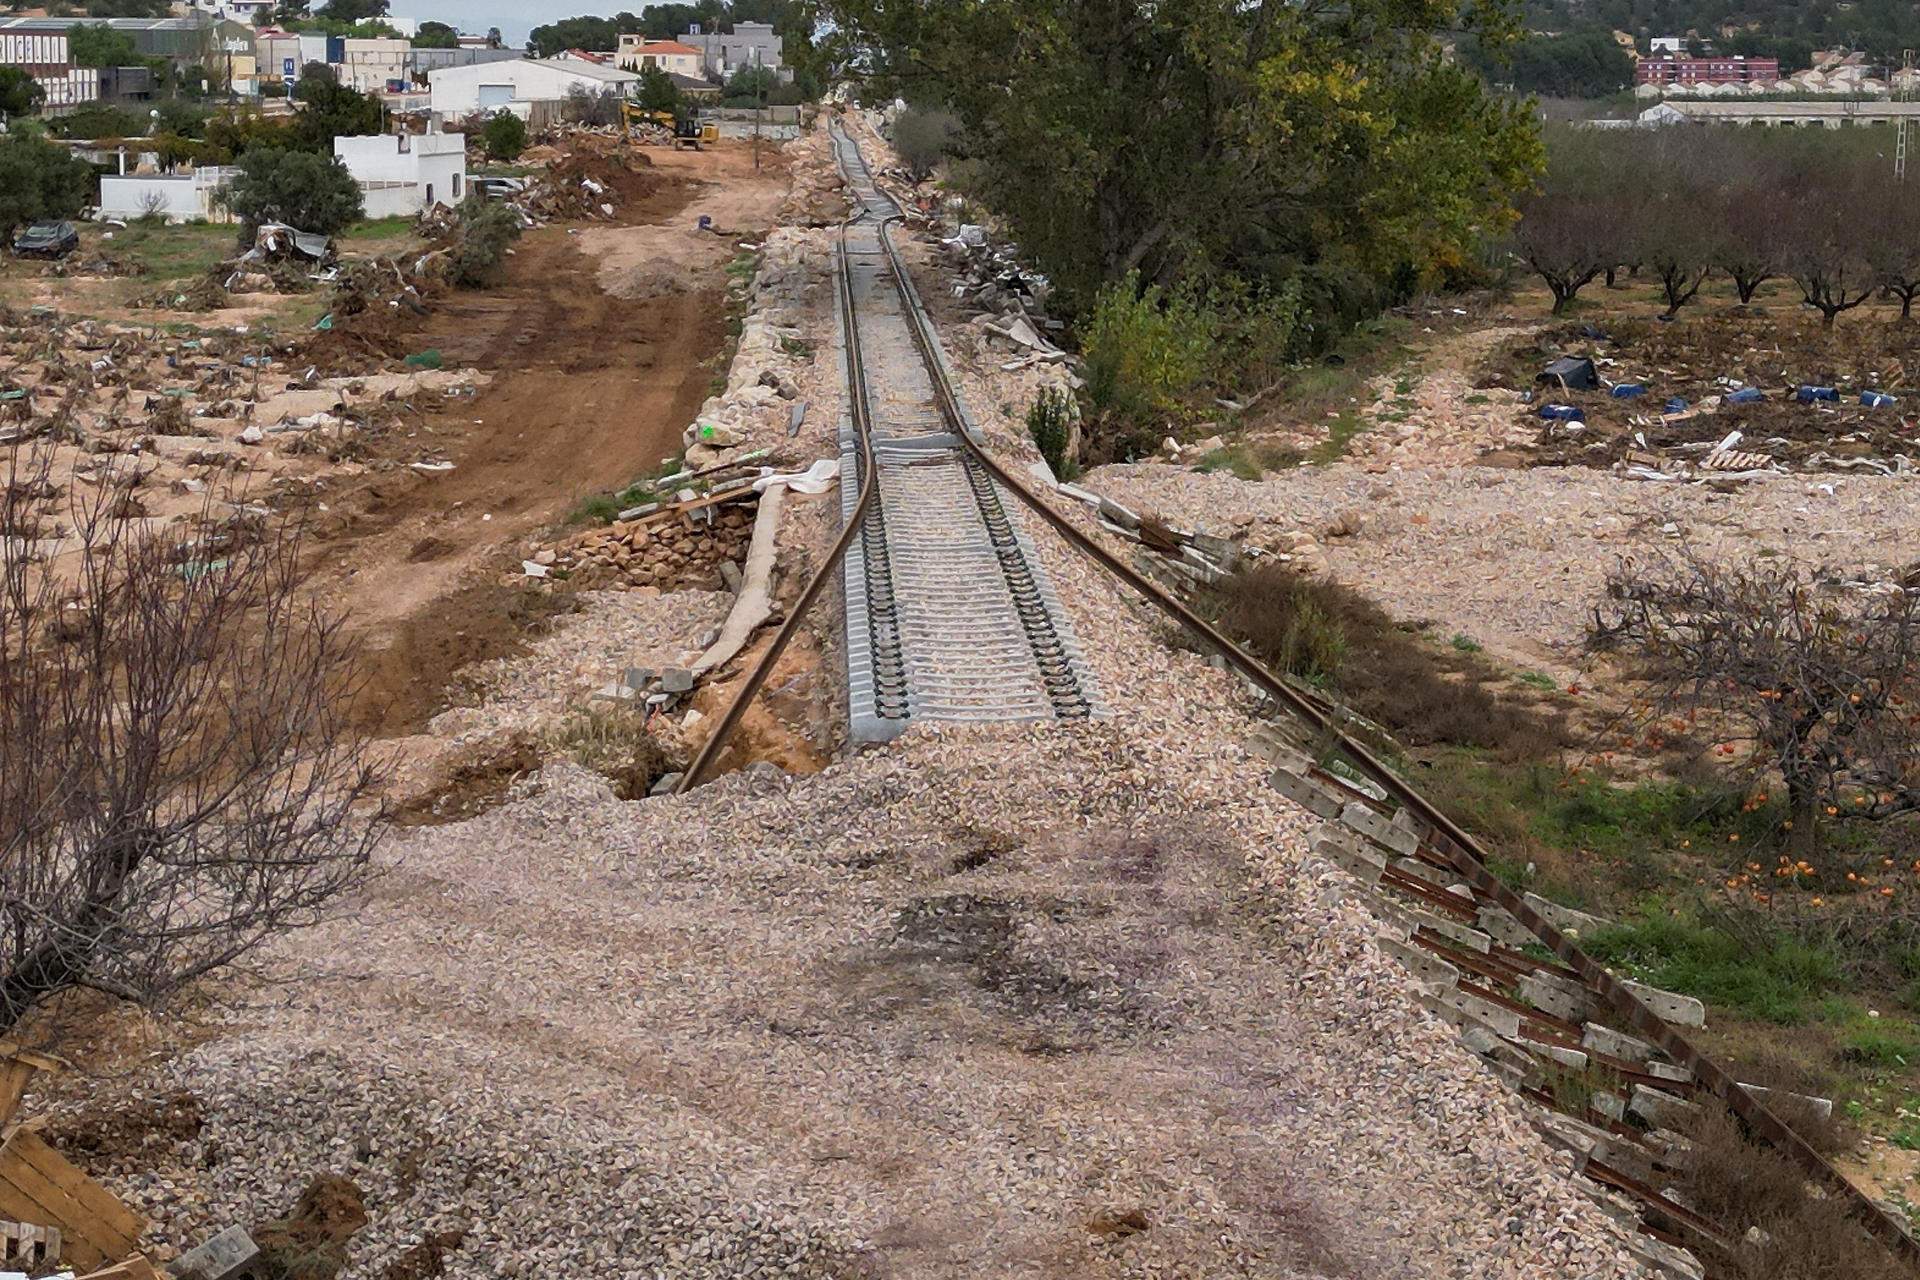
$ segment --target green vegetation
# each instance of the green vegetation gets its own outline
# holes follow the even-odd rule
[[[684,469],[684,460],[678,456],[664,461],[660,470],[653,476],[638,480],[617,493],[594,495],[584,499],[574,507],[568,518],[570,523],[611,523],[619,511],[658,500],[655,487],[661,478],[675,474]]]
[[[482,141],[487,156],[490,160],[508,162],[516,161],[528,145],[528,131],[525,122],[511,112],[501,111],[488,118],[482,130]]]
[[[0,118],[35,114],[45,97],[45,91],[36,79],[19,67],[0,67]]]
[[[509,205],[491,201],[476,193],[460,205],[453,249],[449,262],[449,278],[456,286],[464,288],[487,288],[499,283],[505,272],[507,251],[523,230],[519,217]]]
[[[138,264],[144,268],[143,281],[162,282],[199,278],[233,254],[233,231],[231,227],[200,223],[171,224],[160,221],[138,221],[116,232],[114,240],[107,246],[114,255]]]
[[[0,137],[0,241],[10,242],[14,233],[22,226],[38,220],[73,218],[93,199],[97,184],[92,169],[62,148],[23,133]]]
[[[1829,993],[1840,979],[1840,967],[1829,953],[1783,935],[1767,936],[1755,943],[1684,916],[1649,909],[1635,920],[1583,937],[1583,946],[1598,959],[1652,985],[1697,996],[1742,1017],[1780,1025],[1797,1025],[1808,1020],[1819,997]]]
[[[339,158],[300,151],[265,148],[251,150],[239,160],[241,172],[231,185],[227,197],[228,206],[249,231],[267,222],[282,222],[304,231],[330,236],[361,218],[364,208],[361,190]]]
[[[669,73],[655,64],[649,63],[640,70],[641,79],[637,93],[638,106],[647,111],[672,113],[677,117],[684,108],[682,96]]]
[[[1038,395],[1026,414],[1028,434],[1057,479],[1071,481],[1078,474],[1078,463],[1068,453],[1073,422],[1074,404],[1069,394],[1047,387]]]
[[[1030,0],[1019,5],[895,5],[883,0],[823,0],[835,51],[862,58],[868,97],[943,103],[962,123],[977,198],[994,212],[1076,311],[1137,269],[1139,283],[1200,297],[1227,280],[1275,293],[1294,286],[1322,341],[1386,303],[1451,275],[1489,226],[1497,226],[1539,161],[1538,147],[1524,107],[1488,97],[1477,76],[1441,56],[1440,37],[1473,30],[1499,40],[1511,30],[1504,8],[1445,0],[1415,9],[1393,0],[1359,0],[1274,21],[1270,9],[1229,0],[1179,0],[1145,9],[1129,0]]]
[[[448,24],[436,21],[421,22],[418,32],[411,40],[413,48],[442,49],[453,49],[459,47],[459,34],[455,28]]]
[[[1635,63],[1606,29],[1586,28],[1553,35],[1531,35],[1512,44],[1491,49],[1476,39],[1464,42],[1458,53],[1464,64],[1474,68],[1492,82],[1521,94],[1597,99],[1631,87]]]

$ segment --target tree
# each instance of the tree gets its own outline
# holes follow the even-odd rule
[[[0,116],[11,117],[35,114],[46,97],[44,89],[32,75],[17,67],[0,67]]]
[[[98,488],[70,487],[68,538],[78,544],[70,578],[21,555],[0,559],[0,741],[7,743],[7,768],[0,772],[0,1033],[60,992],[89,988],[132,1000],[158,997],[246,955],[280,931],[314,922],[337,896],[365,881],[379,826],[355,815],[380,780],[361,739],[345,722],[343,695],[352,692],[353,654],[340,627],[302,593],[298,526],[258,524],[238,503],[206,501],[194,518],[154,535],[119,517],[139,478],[124,468],[104,475]],[[41,519],[42,494],[60,485],[47,450],[36,459],[16,459],[0,499],[0,527],[17,530]]]
[[[1706,130],[1667,130],[1655,132],[1640,150],[1637,172],[1646,194],[1631,205],[1627,236],[1630,259],[1651,269],[1661,283],[1667,306],[1663,316],[1671,320],[1699,291],[1721,255],[1720,220],[1715,215],[1721,203],[1718,177],[1709,161],[1719,137]]]
[[[638,104],[643,110],[671,112],[677,116],[683,108],[682,96],[669,73],[659,66],[649,63],[641,69],[637,97]]]
[[[1907,190],[1884,180],[1871,190],[1855,225],[1863,243],[1864,255],[1885,295],[1900,300],[1902,322],[1911,321],[1914,302],[1920,295],[1920,212]]]
[[[1605,30],[1585,30],[1561,35],[1528,37],[1508,47],[1489,49],[1478,41],[1466,42],[1461,51],[1462,60],[1494,82],[1505,85],[1520,93],[1557,97],[1599,98],[1626,88],[1633,82],[1634,63],[1625,49]]]
[[[383,132],[383,112],[379,100],[328,79],[303,77],[296,90],[304,106],[294,120],[292,135],[294,145],[323,155],[332,155],[335,137],[375,135]]]
[[[1677,557],[1617,568],[1608,576],[1605,601],[1595,611],[1590,643],[1598,650],[1625,650],[1639,659],[1647,693],[1635,715],[1651,742],[1675,737],[1704,724],[1720,739],[1713,758],[1724,767],[1783,785],[1794,844],[1813,849],[1828,818],[1879,819],[1920,811],[1920,716],[1920,594],[1898,590],[1884,594],[1826,590],[1811,572],[1795,564],[1756,560],[1721,566],[1688,551]]]
[[[390,0],[327,0],[321,15],[327,20],[352,25],[387,16],[390,6]]]
[[[1823,326],[1831,328],[1839,314],[1862,305],[1880,285],[1880,277],[1864,249],[1864,238],[1857,224],[1857,212],[1850,204],[1834,199],[1834,193],[1818,186],[1785,197],[1789,225],[1783,269],[1799,288],[1805,303],[1821,312]]]
[[[74,218],[93,199],[98,186],[92,168],[62,147],[55,146],[29,134],[17,133],[0,137],[0,241],[10,242],[17,228],[36,220]]]
[[[488,288],[498,283],[504,274],[507,250],[523,230],[519,215],[509,206],[475,194],[467,199],[460,208],[455,242],[449,260],[449,278],[456,286],[464,288]]]
[[[411,41],[414,48],[451,49],[459,48],[459,35],[455,28],[445,23],[433,21],[422,22],[417,35]]]
[[[527,146],[528,132],[526,124],[516,115],[507,111],[499,111],[489,118],[482,130],[482,139],[487,156],[492,160],[509,162],[517,159]]]
[[[610,87],[596,91],[588,89],[585,85],[577,84],[570,87],[564,110],[564,117],[568,122],[597,127],[620,125],[623,119],[621,105],[624,99],[618,89]]]
[[[364,205],[360,187],[337,157],[305,151],[256,147],[238,160],[241,172],[228,189],[227,205],[245,226],[249,240],[254,229],[267,222],[285,223],[299,230],[330,236],[363,217]]]
[[[529,42],[537,57],[550,58],[572,48],[596,51],[617,48],[620,29],[613,19],[594,17],[576,17],[533,28]]]
[[[74,65],[88,67],[144,66],[148,62],[138,51],[130,35],[101,23],[75,23],[68,31],[69,59]]]
[[[1276,284],[1297,278],[1322,313],[1351,315],[1443,275],[1511,216],[1511,199],[1539,163],[1539,148],[1524,105],[1489,98],[1478,77],[1442,57],[1439,33],[1497,23],[1501,9],[1452,0],[1358,0],[1334,6],[1249,5],[1239,0],[1023,0],[1020,4],[946,0],[822,0],[823,58],[849,64],[870,96],[944,102],[964,125],[981,197],[1072,305],[1084,307],[1103,285],[1137,270],[1146,284],[1226,277]]]
[[[1548,166],[1539,188],[1520,200],[1520,218],[1514,233],[1515,252],[1551,291],[1554,315],[1562,314],[1585,286],[1636,251],[1629,218],[1631,210],[1620,198],[1617,166],[1621,148],[1606,136],[1593,131],[1557,130],[1549,135]]]
[[[939,163],[948,157],[961,133],[960,120],[949,112],[910,107],[898,114],[893,123],[891,143],[916,182],[924,181]]]

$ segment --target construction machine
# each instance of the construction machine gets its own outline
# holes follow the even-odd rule
[[[649,126],[664,133],[676,149],[701,149],[702,143],[718,140],[718,127],[711,124],[703,125],[690,110],[678,113],[661,110],[649,110],[628,102],[621,102],[623,136],[628,143],[635,143],[635,128]]]

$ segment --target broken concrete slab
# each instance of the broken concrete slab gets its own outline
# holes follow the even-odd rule
[[[245,1280],[260,1261],[260,1251],[248,1232],[240,1225],[222,1231],[179,1257],[168,1268],[170,1274],[178,1280]]]

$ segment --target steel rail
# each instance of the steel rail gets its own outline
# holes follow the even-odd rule
[[[782,624],[767,652],[760,658],[673,790],[682,795],[698,784],[729,741],[745,711],[761,689],[812,605],[837,571],[854,539],[858,537],[878,494],[878,473],[873,451],[866,380],[853,304],[851,267],[847,249],[847,229],[861,214],[851,213],[839,227],[839,294],[849,392],[849,409],[859,447],[862,474],[860,493],[851,515],[823,565],[814,574]],[[897,214],[880,221],[881,239],[886,242],[885,227]]]

